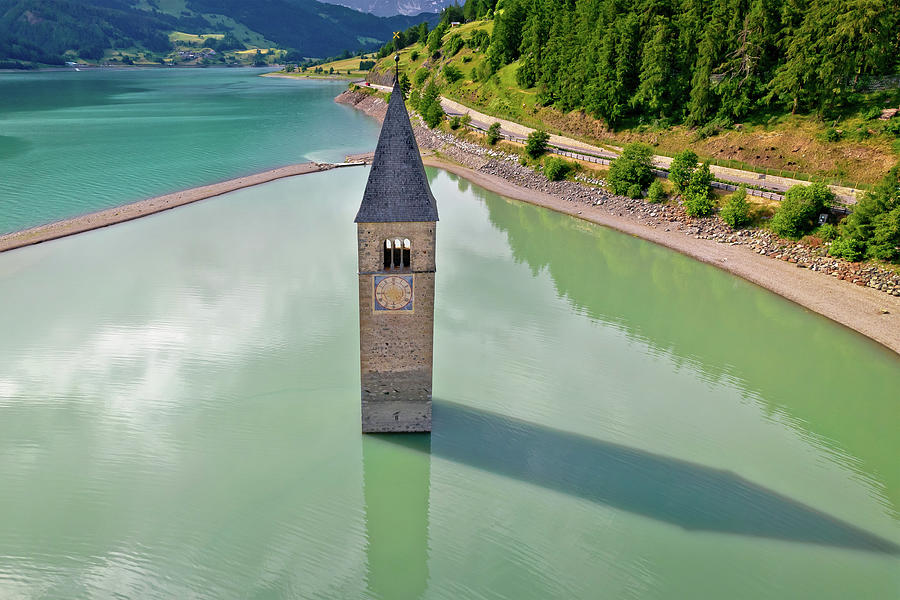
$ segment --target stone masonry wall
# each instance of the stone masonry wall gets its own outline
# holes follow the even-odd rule
[[[362,418],[364,432],[389,431],[430,431],[434,316],[435,222],[417,223],[358,223],[359,265],[360,346]],[[382,273],[409,274],[413,276],[413,311],[373,311],[373,276]],[[383,272],[383,249],[384,239],[409,239],[411,243],[411,268]]]

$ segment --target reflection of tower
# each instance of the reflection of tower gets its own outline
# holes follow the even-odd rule
[[[379,437],[366,437],[363,442],[364,493],[367,542],[367,588],[372,597],[387,600],[400,600],[422,598],[428,583],[428,520],[430,477],[430,435],[406,435],[399,439],[393,435],[389,441]]]
[[[406,109],[402,90],[396,78],[360,208],[357,216],[360,318],[361,406],[363,432],[426,432],[431,430],[431,405],[435,268],[435,233],[438,214]]]

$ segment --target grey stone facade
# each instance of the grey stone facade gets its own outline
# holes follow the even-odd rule
[[[431,432],[431,410],[435,273],[435,244],[437,208],[430,190],[399,86],[396,82],[373,161],[373,166],[356,220],[358,237],[361,409],[362,431],[367,433],[386,432]],[[385,310],[379,305],[376,310],[375,277],[396,274],[412,282],[411,310]],[[385,264],[384,252],[386,240],[409,242],[409,265]]]

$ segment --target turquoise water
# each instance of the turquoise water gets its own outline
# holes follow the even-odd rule
[[[428,170],[442,216],[438,228],[433,432],[432,436],[365,436],[360,435],[355,217],[368,170],[349,168],[272,182],[109,228],[0,255],[0,598],[716,598],[894,598],[900,590],[900,360],[874,343],[740,279],[640,240],[495,195],[443,171]],[[253,79],[238,71],[115,72],[104,77],[149,77],[162,104],[196,85],[194,105],[219,106],[221,78],[237,78],[248,97],[315,95],[302,110],[337,116],[332,129],[355,128],[360,138],[279,136],[270,122],[272,146],[306,155],[372,148],[376,128],[332,104],[336,86]],[[40,110],[13,112],[5,94],[2,127],[40,130],[74,107],[71,95],[44,93]],[[143,170],[122,157],[124,173],[99,182],[111,202],[131,201]],[[59,201],[39,206],[51,220],[66,203],[65,172],[29,184]],[[215,136],[224,141],[265,131],[236,119]],[[3,161],[58,152],[50,134],[42,141]],[[107,153],[110,131],[94,147],[85,136],[83,154]],[[98,111],[126,109],[120,93]],[[210,171],[177,171],[207,184]],[[132,115],[154,111],[150,101],[132,106]],[[308,131],[325,126],[300,113]],[[78,74],[38,75],[67,82]],[[153,160],[170,160],[158,147]]]
[[[352,222],[368,173],[361,168],[303,176],[259,186],[127,224],[0,255],[0,413],[0,597],[517,598],[890,598],[900,587],[900,448],[896,433],[900,368],[897,358],[867,340],[725,273],[636,239],[493,195],[443,172],[429,171],[440,208],[435,339],[434,434],[427,436],[360,436],[355,233]]]
[[[0,233],[6,232],[283,165],[312,160],[341,162],[346,154],[372,149],[377,138],[378,124],[354,110],[331,101],[347,84],[343,82],[311,81],[299,82],[272,78],[260,81],[260,69],[148,69],[14,74],[0,74]]]

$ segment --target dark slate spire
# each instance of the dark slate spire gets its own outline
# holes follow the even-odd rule
[[[374,156],[370,173],[361,204],[354,222],[411,222],[438,221],[438,214],[435,200],[431,192],[404,101],[404,96],[395,72],[393,89]]]

